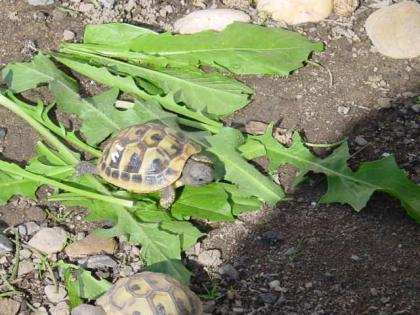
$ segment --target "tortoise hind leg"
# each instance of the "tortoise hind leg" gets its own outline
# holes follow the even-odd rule
[[[175,190],[173,185],[169,185],[161,190],[160,193],[160,205],[161,207],[166,209],[170,207],[174,201],[175,199]]]

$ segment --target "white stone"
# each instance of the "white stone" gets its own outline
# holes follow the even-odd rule
[[[291,25],[309,22],[317,22],[326,18],[332,13],[333,7],[333,0],[257,0],[257,10],[265,12],[275,20],[284,22]]]
[[[57,303],[61,302],[65,300],[67,296],[67,292],[65,288],[61,286],[58,286],[58,290],[55,289],[57,288],[53,285],[46,285],[44,289],[45,294],[48,300],[53,303]]]
[[[380,9],[371,14],[366,21],[365,25],[366,31],[374,46],[381,54],[393,58],[414,58],[420,55],[420,5],[414,1],[406,1],[386,7]]]
[[[190,34],[208,30],[221,31],[228,25],[236,21],[243,22],[247,23],[250,22],[250,17],[245,13],[239,10],[229,9],[209,9],[203,10],[195,11],[183,17],[175,22],[174,27],[175,32],[183,34]]]
[[[69,30],[65,30],[63,33],[63,37],[64,41],[70,41],[74,40],[75,36],[75,33],[74,32]]]
[[[60,252],[64,247],[67,240],[67,236],[65,231],[61,228],[56,227],[52,228],[44,228],[37,232],[31,239],[28,243],[31,246],[47,254],[50,254]]]

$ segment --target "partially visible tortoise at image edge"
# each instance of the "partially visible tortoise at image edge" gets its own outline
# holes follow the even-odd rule
[[[203,311],[202,304],[200,300],[187,286],[183,285],[173,278],[165,274],[152,272],[143,272],[129,277],[120,279],[112,286],[110,290],[103,295],[96,301],[97,305],[101,306],[107,315],[202,315]]]
[[[200,154],[201,147],[190,140],[181,132],[155,123],[147,123],[142,125],[134,125],[120,131],[107,143],[96,167],[84,161],[78,167],[78,173],[97,173],[107,181],[126,190],[138,193],[147,193],[157,191],[161,192],[160,205],[164,208],[169,208],[175,198],[175,188],[185,185],[202,185],[213,181],[213,170],[210,159]]]

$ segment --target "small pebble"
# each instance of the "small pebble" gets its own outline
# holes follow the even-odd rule
[[[4,141],[6,137],[7,133],[7,128],[3,127],[0,127],[0,142]]]
[[[355,143],[360,146],[365,146],[369,143],[368,142],[364,137],[359,135],[360,136],[356,136],[356,138],[354,140]]]
[[[354,261],[360,261],[360,257],[356,255],[352,254],[350,258]]]
[[[18,268],[18,275],[19,277],[27,274],[30,273],[36,269],[36,265],[32,262],[29,260],[24,260],[20,262]]]
[[[67,292],[65,288],[61,286],[58,287],[58,290],[55,289],[57,288],[53,285],[46,285],[44,289],[45,294],[48,300],[53,303],[58,303],[65,300],[67,296]]]
[[[107,255],[94,255],[96,256],[91,256],[85,259],[79,260],[78,263],[86,268],[90,269],[117,268],[118,264],[114,259]]]
[[[0,235],[0,256],[2,256],[9,252],[12,252],[14,247],[13,248],[13,244],[5,235],[1,234]]]
[[[58,227],[52,228],[44,228],[39,231],[32,237],[28,243],[31,246],[47,254],[50,254],[60,252],[64,247],[67,240],[67,234],[63,229]]]
[[[63,40],[66,41],[73,41],[75,38],[75,34],[74,32],[69,30],[65,30],[63,33]]]
[[[220,267],[220,273],[225,276],[229,278],[230,279],[235,280],[239,279],[239,274],[237,270],[231,264],[227,264]]]
[[[347,115],[349,113],[350,109],[348,106],[339,106],[337,109],[338,113],[343,115]]]
[[[71,311],[71,315],[106,315],[104,311],[100,306],[96,306],[87,304],[82,304],[76,307]]]
[[[30,250],[26,249],[21,249],[19,253],[19,256],[21,260],[25,260],[29,259],[32,255],[32,252]]]
[[[278,280],[274,280],[270,282],[269,283],[270,290],[271,289],[275,290],[280,287],[280,281]]]
[[[378,290],[375,288],[371,288],[370,291],[370,295],[373,296],[377,296],[378,294]]]
[[[411,108],[414,112],[419,113],[420,113],[420,104],[415,104],[411,106]]]

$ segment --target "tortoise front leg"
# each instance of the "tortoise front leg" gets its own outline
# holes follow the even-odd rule
[[[174,201],[175,199],[175,190],[173,185],[170,185],[160,190],[160,205],[161,207],[166,209],[170,207]]]

